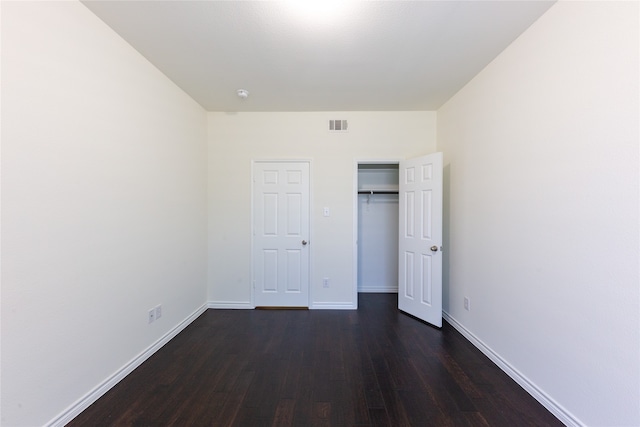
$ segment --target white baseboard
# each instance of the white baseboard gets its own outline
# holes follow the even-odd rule
[[[207,310],[207,305],[203,305],[141,353],[134,358],[84,396],[74,403],[60,414],[46,424],[45,427],[62,427],[68,423],[97,400],[161,348],[203,313]]]
[[[350,302],[346,302],[342,303],[338,302],[317,302],[312,304],[309,308],[311,309],[344,310],[353,310],[357,309],[357,306]]]
[[[504,359],[481,340],[446,312],[443,311],[443,318],[492,361],[541,404],[566,425],[570,427],[582,427],[585,425],[537,386],[530,380]]]
[[[223,301],[210,301],[206,304],[208,308],[217,309],[254,309],[255,307],[249,302],[245,302]]]
[[[240,302],[218,301],[209,301],[206,307],[213,309],[256,309],[251,303],[247,302]],[[338,303],[330,302],[331,303],[321,302],[319,303],[312,303],[309,307],[309,309],[326,309],[349,310],[353,310],[358,308],[351,302]]]
[[[397,285],[395,286],[366,286],[358,287],[357,291],[361,293],[397,293],[398,291],[398,287]]]

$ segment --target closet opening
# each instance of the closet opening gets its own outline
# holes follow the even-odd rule
[[[399,213],[398,202],[399,166],[398,162],[358,162],[357,167],[357,271],[356,288],[358,293],[398,293],[398,217]]]

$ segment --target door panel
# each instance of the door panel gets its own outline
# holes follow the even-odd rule
[[[309,282],[309,249],[305,242],[309,240],[309,162],[255,162],[253,173],[253,262],[254,306],[308,306]]]
[[[400,162],[399,203],[400,212],[399,237],[399,284],[398,303],[399,309],[419,318],[438,327],[442,326],[442,255],[441,251],[442,237],[442,171],[443,163],[442,152]]]

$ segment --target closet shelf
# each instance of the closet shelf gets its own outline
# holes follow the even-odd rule
[[[358,194],[365,194],[369,195],[380,194],[399,194],[399,191],[397,190],[360,190],[359,189]]]

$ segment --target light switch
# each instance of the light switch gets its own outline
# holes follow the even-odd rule
[[[323,216],[328,217],[330,216],[330,211],[329,207],[324,207],[323,210]]]

